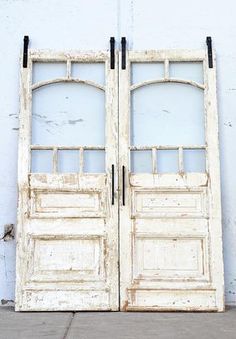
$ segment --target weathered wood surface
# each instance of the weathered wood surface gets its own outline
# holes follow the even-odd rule
[[[120,71],[119,86],[119,112],[120,120],[119,157],[121,164],[125,166],[127,174],[125,192],[127,205],[123,206],[120,200],[120,281],[121,305],[122,311],[149,310],[224,311],[224,289],[222,247],[219,159],[215,68],[209,69],[206,51],[191,51],[159,51],[127,52],[127,68]],[[205,127],[206,141],[205,145],[160,145],[134,146],[130,144],[131,91],[143,86],[155,83],[173,82],[192,85],[204,90],[205,112]],[[204,67],[204,84],[199,84],[189,80],[169,78],[169,62],[179,62],[203,62]],[[164,78],[144,81],[130,86],[132,62],[163,62],[164,70]],[[184,149],[204,149],[206,156],[206,173],[186,173],[184,166]],[[152,161],[152,173],[130,173],[130,151],[151,151]],[[179,173],[158,173],[158,149],[168,150],[173,149],[178,151],[178,159]]]
[[[22,68],[21,81],[21,92],[20,129],[18,170],[19,196],[17,236],[16,311],[88,310],[118,310],[118,215],[117,182],[118,156],[117,135],[118,131],[117,90],[117,70],[110,70],[109,52],[89,53],[54,53],[50,51],[33,51],[29,50],[29,68]],[[31,145],[31,115],[32,91],[57,82],[75,82],[93,86],[105,91],[106,101],[106,141],[104,146],[90,146],[36,145]],[[106,77],[106,85],[102,86],[90,81],[71,78],[71,62],[104,62]],[[32,86],[32,64],[37,61],[44,62],[56,62],[61,61],[66,63],[66,77],[37,83]],[[106,166],[105,173],[97,174],[83,173],[84,162],[83,155],[84,150],[104,150],[106,154]],[[31,151],[52,150],[53,173],[31,173]],[[78,150],[79,173],[58,173],[58,150],[73,150]],[[115,204],[111,205],[111,164],[115,164]]]
[[[207,55],[204,50],[181,50],[126,52],[127,68],[121,69],[121,54],[114,70],[110,70],[109,52],[58,52],[29,50],[29,67],[21,70],[21,94],[18,182],[19,192],[17,239],[17,255],[16,310],[119,310],[119,292],[121,311],[151,310],[224,311],[224,291],[221,218],[219,159],[215,63],[212,69],[208,68]],[[84,83],[105,91],[106,101],[106,144],[99,146],[31,145],[32,90],[61,81]],[[136,146],[130,145],[130,92],[142,86],[165,82],[182,83],[197,87],[204,91],[206,141],[204,145],[148,145]],[[73,62],[105,62],[106,85],[102,86],[87,80],[71,78],[71,66]],[[131,62],[163,62],[164,78],[130,85]],[[169,78],[170,62],[204,62],[204,83],[200,84],[191,80]],[[32,62],[66,62],[65,77],[32,84]],[[104,150],[106,155],[106,168],[103,174],[84,173],[84,150]],[[204,150],[206,155],[206,173],[186,173],[184,163],[184,150]],[[52,150],[53,173],[31,173],[31,151]],[[78,150],[79,173],[58,173],[58,150]],[[152,173],[131,173],[130,164],[131,151],[151,151]],[[159,150],[178,150],[178,173],[158,173],[158,154]],[[115,170],[114,190],[115,198],[112,206],[112,164]],[[125,204],[123,204],[123,194],[122,169],[125,165]]]

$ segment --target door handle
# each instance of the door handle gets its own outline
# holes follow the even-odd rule
[[[125,166],[122,166],[122,205],[125,206]]]
[[[114,199],[115,187],[114,172],[114,164],[112,164],[112,205],[114,205]]]

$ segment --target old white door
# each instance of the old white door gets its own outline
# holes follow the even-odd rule
[[[17,237],[16,310],[24,311],[33,310],[118,310],[118,224],[117,173],[118,166],[117,123],[117,67],[110,69],[110,52],[84,53],[57,53],[29,50],[27,67],[21,69],[21,100],[18,183],[19,181],[19,199]]]
[[[127,52],[126,57],[126,68],[120,69],[119,94],[119,134],[120,187],[122,191],[120,198],[120,276],[121,310],[211,310],[222,311],[224,307],[221,219],[220,185],[216,90],[215,59],[212,65],[208,64],[208,57],[205,51],[174,51],[163,51]]]
[[[215,59],[209,68],[206,51],[164,51],[128,52],[119,59],[119,97],[118,92],[118,61],[112,70],[109,52],[89,53],[57,53],[29,50],[28,67],[22,68],[19,157],[19,206],[18,210],[16,310],[119,310],[127,311],[132,310],[213,310],[222,311],[224,307],[220,191],[215,74]],[[118,100],[119,104],[119,129],[118,124]]]

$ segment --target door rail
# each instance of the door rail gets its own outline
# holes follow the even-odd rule
[[[191,145],[185,146],[179,145],[167,146],[169,145],[163,146],[158,146],[154,145],[156,146],[131,146],[129,147],[130,151],[150,151],[152,152],[151,156],[152,160],[152,173],[156,174],[158,173],[157,164],[157,151],[162,150],[177,150],[178,152],[178,172],[181,173],[185,172],[184,167],[184,150],[206,150],[207,146],[205,145]]]
[[[52,172],[54,173],[58,173],[58,151],[63,150],[75,150],[79,152],[79,172],[83,174],[84,166],[84,151],[89,150],[94,150],[105,151],[107,147],[103,146],[63,146],[45,145],[30,145],[30,151],[34,150],[38,151],[43,150],[48,150],[53,152],[52,156],[53,160]]]

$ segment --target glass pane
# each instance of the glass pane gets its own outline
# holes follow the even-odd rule
[[[83,171],[86,173],[105,173],[105,151],[101,150],[88,150],[84,151],[84,167]]]
[[[178,168],[178,151],[174,150],[158,150],[157,153],[157,172],[160,173],[178,173],[179,169]]]
[[[186,80],[190,80],[195,81],[201,84],[203,84],[204,80],[203,79],[203,64],[200,62],[172,62],[168,65],[170,65],[170,77],[183,79]]]
[[[32,136],[32,144],[51,145],[64,145],[68,146],[73,145],[104,145],[105,141],[105,100],[103,91],[88,85],[72,83],[59,83],[43,87],[33,92],[33,97]]]
[[[152,155],[151,151],[131,151],[131,172],[134,173],[152,173]]]
[[[81,79],[86,80],[90,80],[95,82],[101,85],[105,85],[105,70],[104,68],[105,64],[103,63],[72,63],[72,77]]]
[[[187,172],[204,172],[206,171],[206,167],[205,150],[184,150],[184,171]]]
[[[62,62],[54,63],[45,63],[35,62],[34,64],[33,62],[32,81],[34,83],[42,81],[49,80],[50,80],[61,77],[65,77],[66,75],[66,63],[60,63]]]
[[[164,77],[164,63],[132,63],[131,74],[131,83],[134,84],[140,82],[142,82],[148,80],[162,78]]]
[[[204,144],[204,104],[203,91],[195,87],[189,85],[172,83],[166,83],[164,84],[157,84],[144,86],[132,92],[131,97],[131,145],[173,145]]]
[[[31,172],[34,173],[52,173],[52,151],[48,150],[34,150],[32,151],[31,152]]]
[[[63,173],[74,173],[79,171],[79,151],[75,150],[59,150],[58,153],[58,172]]]

